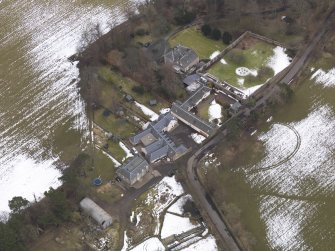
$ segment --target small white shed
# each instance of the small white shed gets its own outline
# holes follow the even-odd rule
[[[105,211],[93,201],[89,198],[85,197],[80,203],[80,207],[83,212],[91,217],[104,229],[105,229],[111,225],[113,221],[112,217]]]

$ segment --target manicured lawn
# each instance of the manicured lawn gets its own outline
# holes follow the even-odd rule
[[[169,40],[170,46],[173,47],[179,44],[180,44],[193,49],[197,53],[200,58],[209,58],[212,53],[216,51],[221,51],[226,47],[221,40],[218,41],[210,39],[202,35],[201,31],[197,30],[197,27],[191,27],[189,28],[184,30],[178,33]]]
[[[235,86],[241,89],[245,89],[251,87],[262,84],[268,79],[274,76],[274,73],[272,69],[266,66],[269,59],[274,53],[273,51],[274,47],[270,44],[260,41],[251,47],[244,50],[238,48],[234,48],[224,56],[224,60],[225,60],[227,64],[222,63],[220,61],[211,67],[208,71],[211,74],[217,77],[221,80],[226,81],[230,84]],[[246,67],[251,70],[256,70],[259,74],[256,76],[249,75],[245,77],[238,76],[236,73],[236,69],[239,67]],[[244,84],[240,83],[239,80],[244,82]],[[264,70],[259,71],[262,67]]]

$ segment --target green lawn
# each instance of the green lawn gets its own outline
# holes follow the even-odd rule
[[[121,163],[122,163],[123,158],[127,157],[125,152],[120,146],[118,142],[108,141],[108,146],[109,144],[108,150],[113,157],[118,161]]]
[[[226,47],[221,40],[218,41],[210,39],[202,35],[202,33],[196,28],[198,27],[191,27],[189,28],[184,30],[178,33],[169,40],[170,45],[171,47],[175,47],[176,45],[180,44],[193,49],[197,53],[200,58],[209,58],[212,53],[216,51],[221,51]]]
[[[259,41],[254,45],[250,48],[244,50],[237,48],[235,48],[228,52],[224,57],[224,59],[228,64],[224,64],[220,61],[211,67],[208,71],[211,74],[217,77],[221,80],[226,81],[230,84],[237,87],[241,89],[245,89],[251,87],[262,84],[268,79],[274,76],[274,71],[270,68],[266,66],[269,59],[273,54],[274,46],[265,42]],[[235,71],[239,67],[246,67],[251,70],[257,70],[258,74],[256,77],[251,75],[245,77],[241,77],[237,75]],[[242,79],[244,80],[244,84],[238,83]]]

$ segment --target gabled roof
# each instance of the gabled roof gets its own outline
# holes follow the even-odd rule
[[[183,79],[183,83],[189,86],[190,85],[196,83],[198,81],[200,81],[201,76],[198,74],[193,74],[191,75],[190,75]]]
[[[207,134],[207,135],[211,135],[216,131],[217,127],[217,126],[203,120],[198,117],[192,113],[185,109],[180,105],[178,103],[174,102],[172,105],[171,112],[181,120],[185,123],[190,124],[193,128],[197,128],[198,130],[203,132]]]
[[[137,155],[134,157],[128,162],[120,167],[117,171],[117,173],[129,180],[131,182],[134,180],[136,180],[138,174],[142,175],[144,169],[145,171],[148,166],[149,166],[148,162],[141,156],[139,155]]]
[[[168,62],[173,63],[179,66],[184,69],[186,68],[196,60],[198,59],[198,55],[195,52],[195,51],[187,47],[179,45],[177,45],[177,46],[169,50],[164,56],[165,62]]]

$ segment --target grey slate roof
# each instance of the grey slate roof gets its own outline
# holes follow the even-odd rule
[[[198,74],[194,74],[190,75],[183,79],[183,83],[189,86],[190,85],[198,81],[200,81],[201,76]]]
[[[163,158],[167,156],[173,158],[174,155],[183,153],[182,151],[187,149],[182,145],[177,147],[175,144],[164,131],[171,121],[176,120],[176,118],[169,112],[160,116],[156,122],[151,122],[146,130],[130,138],[131,144],[136,145],[140,143],[142,138],[150,134],[154,135],[158,139],[142,149],[148,161],[151,163],[159,159]]]
[[[142,138],[151,132],[151,130],[152,129],[148,128],[147,129],[129,138],[130,142],[134,145],[135,145],[139,144]]]
[[[235,112],[239,112],[238,111],[242,105],[241,105],[239,101],[236,101],[235,103],[231,105],[231,110]]]
[[[214,134],[217,128],[217,126],[203,120],[198,117],[192,113],[185,109],[179,104],[175,102],[174,102],[171,107],[171,111],[176,117],[196,130],[200,132],[205,134],[210,135]]]
[[[147,153],[151,153],[163,147],[165,144],[164,140],[160,138],[161,139],[157,140],[151,144],[144,148],[144,151]]]
[[[148,162],[141,156],[137,155],[134,157],[128,162],[120,167],[117,171],[117,173],[125,179],[128,183],[132,184],[137,181],[138,176],[141,177],[146,173],[149,166]]]
[[[206,86],[203,86],[200,88],[187,99],[182,105],[183,109],[190,110],[194,107],[198,105],[204,98],[206,94],[209,94],[211,90],[210,88]]]
[[[151,163],[163,158],[167,156],[168,156],[169,147],[170,146],[166,145],[149,154],[148,155],[149,162],[151,162]]]
[[[164,59],[166,63],[168,62],[177,65],[183,69],[184,70],[186,69],[196,61],[194,60],[198,60],[198,55],[192,49],[179,45],[177,45],[177,46],[171,49],[164,55]]]

